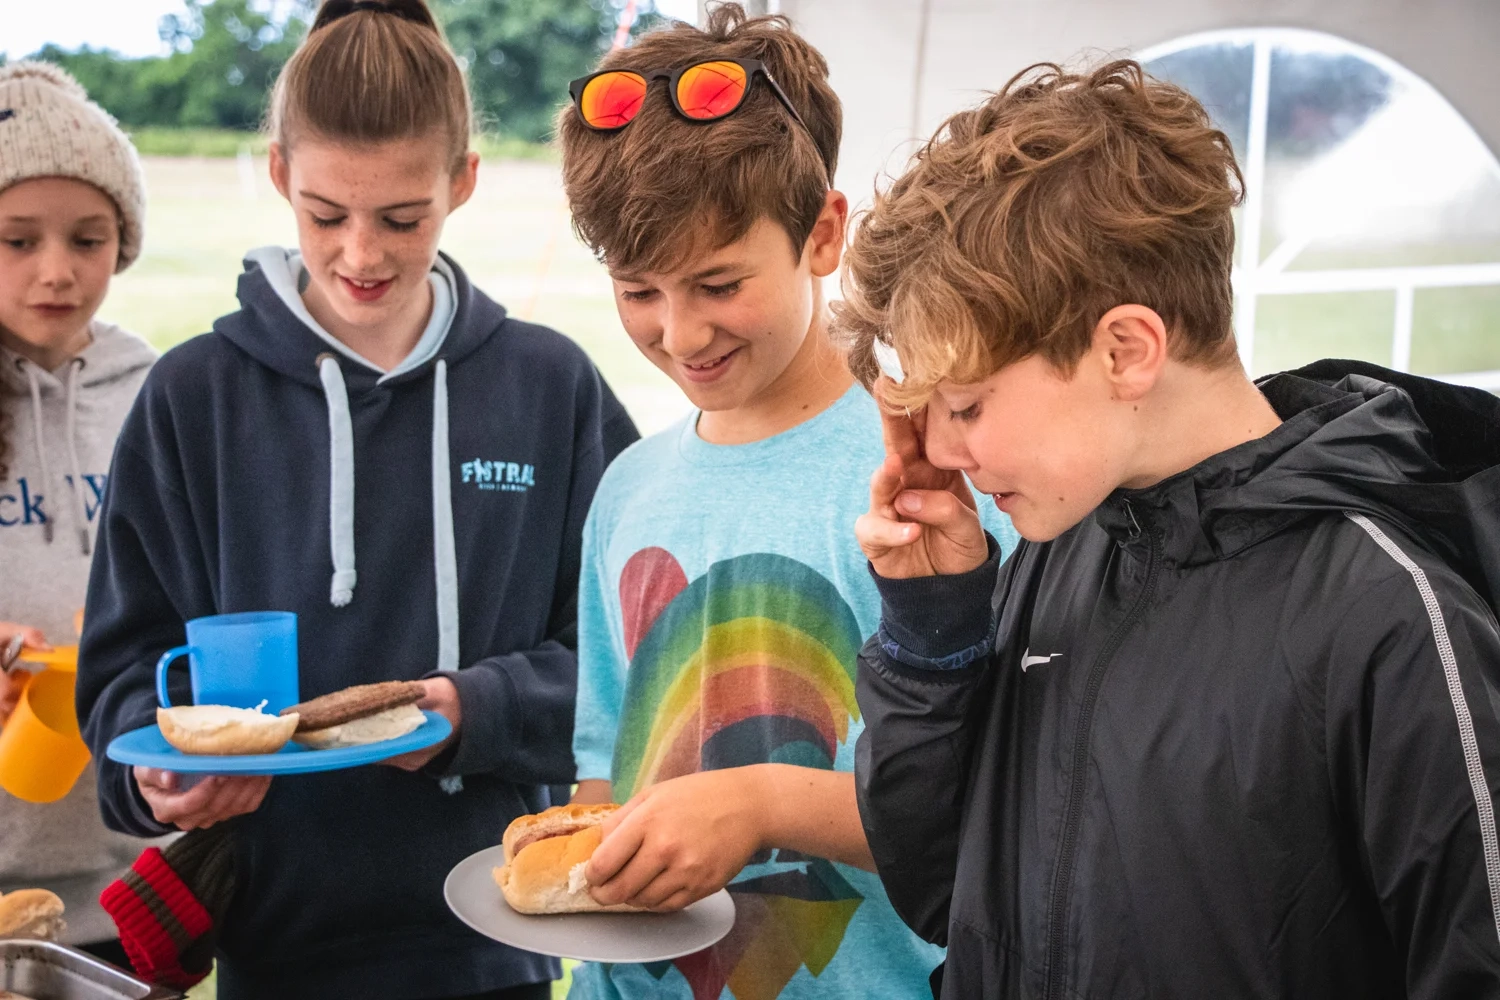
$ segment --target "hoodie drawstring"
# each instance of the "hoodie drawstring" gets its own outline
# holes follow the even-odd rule
[[[72,479],[75,515],[77,519],[77,528],[82,554],[89,555],[91,547],[89,539],[87,505],[84,491],[87,484],[84,478],[77,448],[77,392],[79,376],[85,365],[83,357],[75,357],[70,363],[66,394],[66,438],[72,470]]]
[[[66,389],[65,435],[72,475],[73,514],[76,524],[81,553],[86,556],[91,553],[88,525],[87,502],[83,492],[88,483],[83,475],[77,447],[77,423],[78,377],[85,365],[83,357],[75,357],[68,362],[69,370]],[[16,368],[25,372],[28,380],[33,413],[33,435],[43,488],[56,495],[57,485],[54,481],[46,448],[43,428],[44,415],[38,366],[17,359]],[[54,507],[54,515],[43,520],[43,533],[45,542],[50,545],[54,539],[56,512],[65,505],[60,500]]]
[[[44,413],[42,404],[40,385],[35,366],[18,362],[18,366],[27,374],[33,410],[33,420],[34,442],[41,471],[44,488],[50,491],[55,488],[47,455],[43,432]],[[53,518],[47,517],[43,524],[44,541],[49,544],[53,541],[54,533]]]
[[[456,552],[451,496],[448,392],[446,361],[440,358],[435,365],[432,428],[432,459],[431,463],[434,551],[439,639],[438,670],[448,672],[457,671],[459,634]],[[463,789],[461,775],[449,775],[439,780],[443,792],[455,794]]]
[[[455,542],[451,498],[448,397],[445,359],[436,361],[432,426],[432,458],[431,467],[434,549],[439,640],[438,653],[438,670],[453,671],[458,668],[458,591]]]
[[[435,363],[431,447],[431,480],[438,633],[437,670],[449,672],[458,670],[459,642],[458,585],[451,493],[447,369],[445,359]],[[356,584],[353,514],[354,468],[352,427],[346,386],[336,357],[325,353],[318,357],[318,367],[328,409],[331,465],[330,476],[330,530],[333,571],[330,601],[336,608],[350,604]],[[453,794],[463,789],[461,776],[451,775],[439,780],[444,791]]]
[[[330,537],[333,572],[331,583],[330,602],[334,607],[345,607],[351,602],[356,582],[354,528],[354,465],[352,428],[347,393],[340,366],[333,355],[325,353],[318,356],[318,369],[328,411],[330,447]]]

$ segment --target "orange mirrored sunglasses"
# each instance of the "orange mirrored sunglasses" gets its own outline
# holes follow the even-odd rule
[[[658,70],[645,73],[617,70],[601,71],[573,81],[570,85],[570,94],[582,121],[597,131],[613,131],[625,127],[637,116],[643,104],[650,84],[659,79],[668,79],[671,104],[680,116],[692,121],[709,122],[724,118],[742,106],[749,92],[752,80],[759,74],[796,121],[806,129],[807,125],[761,61],[756,60],[723,59],[696,63],[677,70]]]

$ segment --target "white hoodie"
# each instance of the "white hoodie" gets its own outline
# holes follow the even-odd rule
[[[98,511],[118,432],[157,353],[140,338],[97,320],[91,324],[92,342],[80,355],[50,373],[0,346],[0,403],[11,416],[6,478],[0,481],[0,619],[39,628],[54,646],[77,642],[72,616],[84,604]],[[114,924],[97,904],[98,893],[130,864],[146,844],[137,839],[108,832],[100,819],[92,765],[65,800],[44,806],[23,802],[0,790],[0,892],[36,885],[54,890],[65,901],[69,943],[91,942],[115,936]]]

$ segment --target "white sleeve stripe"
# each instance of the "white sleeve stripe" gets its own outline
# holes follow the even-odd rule
[[[1403,552],[1384,532],[1364,515],[1346,511],[1346,516],[1362,528],[1382,549],[1411,574],[1424,603],[1432,626],[1450,697],[1457,717],[1459,733],[1470,785],[1475,799],[1485,862],[1497,933],[1500,939],[1500,849],[1492,800],[1483,767],[1471,714],[1462,688],[1456,659],[1436,595],[1424,571]]]

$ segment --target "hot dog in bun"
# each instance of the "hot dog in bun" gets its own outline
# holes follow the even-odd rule
[[[555,806],[538,814],[519,817],[508,826],[503,839],[505,866],[493,870],[494,878],[512,909],[525,914],[554,914],[584,912],[640,912],[639,908],[623,904],[604,907],[592,898],[583,872],[602,838],[602,823],[620,807],[612,804]]]

